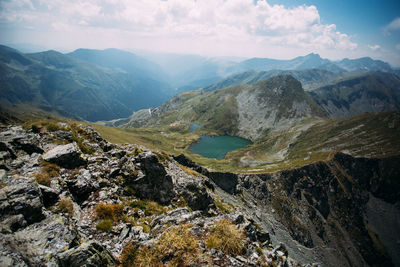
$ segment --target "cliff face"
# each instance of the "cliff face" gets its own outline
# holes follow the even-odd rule
[[[354,158],[346,154],[338,153],[328,162],[319,162],[296,169],[268,174],[241,174],[221,173],[202,171],[209,177],[221,188],[230,195],[236,195],[241,199],[240,204],[245,213],[250,214],[266,229],[270,232],[272,240],[283,242],[291,255],[298,260],[305,262],[320,262],[325,266],[391,266],[400,264],[398,240],[400,240],[400,211],[399,207],[400,193],[400,157],[395,157],[380,159]]]
[[[306,94],[302,88],[301,83],[289,75],[282,75],[250,85],[246,90],[242,90],[236,97],[238,109],[238,119],[237,123],[238,135],[253,140],[263,137],[266,131],[274,132],[288,128],[305,119],[313,117],[323,117],[324,114],[321,108]]]

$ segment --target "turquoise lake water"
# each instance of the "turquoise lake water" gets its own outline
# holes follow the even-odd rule
[[[228,152],[244,147],[252,143],[251,141],[239,137],[225,136],[218,136],[214,137],[206,136],[201,136],[200,142],[196,143],[189,147],[189,150],[194,153],[199,154],[205,157],[210,158],[223,159]]]

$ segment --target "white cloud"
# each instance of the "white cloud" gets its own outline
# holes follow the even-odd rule
[[[82,43],[86,42],[86,46],[99,45],[110,45],[117,47],[121,45],[135,45],[147,43],[146,48],[154,46],[162,49],[166,46],[189,50],[191,48],[211,52],[215,52],[225,47],[226,52],[254,50],[253,52],[263,52],[276,48],[287,47],[288,51],[305,51],[340,50],[347,51],[356,49],[358,45],[352,41],[350,36],[337,30],[335,24],[322,24],[317,6],[309,5],[302,5],[292,8],[288,8],[282,5],[273,5],[264,0],[166,0],[89,0],[85,1],[77,0],[64,1],[60,0],[6,0],[0,2],[0,21],[7,20],[8,25],[16,27],[23,25],[33,25],[37,30],[54,31],[53,36],[67,31],[71,39],[81,38]]]
[[[368,46],[371,50],[375,51],[381,48],[381,46],[379,45],[368,45]]]
[[[395,48],[398,50],[400,50],[400,43],[396,45]]]
[[[385,27],[389,30],[400,30],[400,17],[395,18],[391,23],[390,23]]]
[[[391,33],[391,32],[400,30],[400,17],[398,17],[394,19],[387,25],[386,25],[383,29],[385,35],[390,35]]]

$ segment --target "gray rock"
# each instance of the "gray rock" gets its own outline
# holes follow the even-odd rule
[[[12,158],[13,158],[9,151],[1,151],[1,146],[2,142],[0,142],[0,169],[9,170],[10,170],[9,163],[10,163]]]
[[[0,190],[0,216],[9,215],[15,215],[22,214],[27,222],[29,224],[40,221],[44,218],[42,211],[43,206],[41,193],[39,189],[38,185],[31,180],[25,179],[18,179],[19,182],[15,184],[7,186]]]
[[[28,265],[21,256],[13,251],[7,251],[3,246],[2,254],[0,254],[0,266],[5,267],[23,267],[28,266]],[[3,241],[5,239],[0,235],[0,237]],[[0,244],[2,244],[2,241],[0,241]]]
[[[60,131],[56,131],[52,133],[54,137],[60,140],[64,140],[71,141],[73,140],[73,136],[72,136],[71,132],[67,131],[63,131],[59,130]]]
[[[40,145],[40,141],[38,137],[34,134],[28,132],[24,130],[19,126],[15,126],[8,129],[8,130],[0,133],[0,142],[1,140],[0,149],[2,151],[8,151],[15,157],[17,151],[23,151],[28,154],[37,153],[44,153]]]
[[[126,155],[126,151],[116,148],[115,148],[109,152],[112,157],[119,158],[119,159],[125,156]]]
[[[20,215],[13,215],[8,217],[2,221],[0,225],[1,231],[3,233],[10,233],[14,232],[19,229],[24,227],[28,224],[27,223],[22,214],[18,214]]]
[[[208,211],[209,209],[214,207],[214,202],[212,198],[208,193],[204,186],[200,186],[202,185],[200,184],[192,182],[186,185],[185,190],[183,190],[181,194],[187,203],[190,208],[194,210]]]
[[[56,266],[57,263],[56,256],[68,249],[75,247],[79,244],[80,237],[72,224],[64,216],[54,215],[39,223],[33,224],[13,234],[0,236],[0,247],[2,247],[2,256],[10,257],[18,262],[18,259],[22,259],[22,262],[29,266]]]
[[[108,250],[96,242],[89,242],[91,243],[86,243],[76,248],[67,251],[63,253],[59,256],[59,266],[85,266],[90,267],[101,266],[108,267],[115,266],[119,266],[116,260]]]
[[[160,215],[154,219],[151,223],[151,225],[153,229],[153,231],[157,231],[157,229],[161,229],[164,226],[168,224],[174,225],[178,225],[182,223],[186,223],[191,221],[201,216],[201,212],[199,211],[190,212],[188,208],[184,207],[182,208],[178,208],[171,211],[165,214]]]
[[[71,193],[76,199],[78,202],[82,202],[86,200],[92,192],[100,188],[99,183],[96,178],[91,175],[90,171],[85,169],[85,170],[81,171],[81,173],[74,178],[70,179],[66,181],[69,189]]]
[[[128,237],[132,227],[130,224],[124,224],[120,232],[119,238],[119,242],[121,242]]]
[[[60,145],[46,152],[43,156],[44,160],[49,162],[54,163],[62,167],[72,169],[86,164],[85,160],[81,157],[81,152],[79,148],[75,142],[70,144],[64,145]]]
[[[93,141],[96,143],[105,142],[107,142],[98,132],[94,130],[91,126],[88,125],[83,128],[83,129],[88,137]]]
[[[6,173],[7,173],[4,169],[0,169],[0,181],[1,181],[6,177]]]
[[[172,200],[175,195],[174,186],[172,178],[167,173],[164,167],[158,160],[157,156],[151,152],[148,152],[140,154],[136,161],[139,165],[144,175],[139,176],[133,181],[131,185],[136,192],[139,197],[147,199],[151,199],[164,204],[168,204]]]
[[[43,202],[43,203],[45,207],[49,207],[55,204],[59,199],[59,194],[60,192],[56,190],[49,187],[43,185],[39,185],[39,188],[42,194]]]
[[[253,241],[257,241],[261,243],[268,242],[270,241],[270,237],[269,233],[262,229],[261,229],[255,225],[253,220],[250,219],[248,224],[244,227],[244,229],[247,233],[247,236]]]

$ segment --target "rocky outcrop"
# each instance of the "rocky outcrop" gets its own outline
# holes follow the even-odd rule
[[[86,243],[76,248],[74,248],[65,252],[60,255],[58,260],[59,266],[102,266],[109,267],[118,266],[118,263],[108,250],[96,242],[89,242],[91,243]]]
[[[328,162],[319,162],[296,169],[267,174],[256,174],[206,173],[220,188],[231,194],[238,194],[243,201],[244,213],[253,214],[259,223],[269,231],[272,240],[285,240],[286,248],[290,255],[305,261],[319,261],[325,266],[388,266],[399,265],[398,259],[399,247],[394,245],[393,236],[400,237],[399,219],[395,219],[400,212],[398,207],[400,199],[399,193],[400,187],[398,180],[400,176],[400,157],[394,157],[379,159],[355,158],[339,152]],[[378,213],[371,210],[371,205],[380,210],[392,210],[385,213],[386,223],[384,228],[379,222]],[[392,229],[390,238],[385,229]]]
[[[0,137],[0,151],[5,151],[10,153],[11,157],[16,158],[16,151],[22,151],[29,154],[36,153],[42,153],[43,151],[40,145],[39,139],[34,134],[25,132],[21,127],[11,127],[5,131],[1,132]]]
[[[0,191],[0,214],[6,218],[12,215],[22,215],[24,220],[29,224],[39,221],[44,218],[42,211],[43,206],[42,197],[39,187],[32,179],[20,178],[13,182],[13,184],[3,187]]]
[[[206,169],[199,167],[197,172],[182,166],[166,153],[153,151],[133,145],[114,145],[109,143],[90,127],[71,124],[62,123],[52,127],[64,129],[51,132],[46,131],[46,126],[34,127],[30,130],[14,127],[2,128],[2,162],[6,168],[1,169],[0,198],[0,266],[114,266],[127,265],[127,257],[135,258],[140,249],[157,250],[170,232],[179,234],[175,238],[189,237],[191,250],[189,258],[197,258],[196,263],[186,264],[192,266],[253,266],[270,263],[293,266],[298,266],[278,244],[272,244],[269,233],[258,225],[252,218],[230,208],[230,214],[220,205],[216,205],[215,199],[220,199],[215,191],[219,186],[203,174],[210,174]],[[234,253],[207,241],[218,225],[226,227],[233,236],[239,237],[240,249]],[[159,251],[155,265],[166,265],[175,263],[180,252],[171,253]],[[14,135],[23,140],[25,145],[15,141]],[[126,256],[128,249],[133,247],[139,250],[128,252],[133,254]],[[170,242],[171,250],[178,249],[174,242]],[[35,150],[27,147],[41,148]]]
[[[252,140],[256,140],[263,136],[268,131],[276,132],[285,129],[287,129],[303,120],[314,116],[323,117],[324,113],[320,107],[305,93],[300,82],[289,75],[281,75],[262,81],[250,85],[236,96],[236,100],[238,108],[237,135]]]
[[[63,145],[59,145],[43,154],[43,158],[44,160],[49,162],[54,163],[62,167],[72,169],[76,168],[85,164],[85,162],[81,157],[82,152],[80,150],[76,143],[69,143],[71,144]]]
[[[95,192],[99,187],[99,181],[95,178],[97,177],[92,177],[92,175],[89,170],[85,169],[81,169],[78,174],[69,178],[65,180],[67,185],[70,192],[78,202],[82,202],[86,200],[87,200],[91,193]]]
[[[163,165],[159,161],[156,155],[151,152],[146,153],[139,154],[139,155],[135,162],[138,166],[140,170],[138,175],[131,185],[136,191],[139,195],[139,197],[149,199],[153,199],[161,203],[166,204],[170,202],[175,195],[173,183],[173,181],[170,175],[168,175]]]
[[[0,173],[0,266],[102,266],[133,265],[143,261],[151,265],[226,266],[302,266],[296,262],[312,262],[327,266],[383,266],[399,265],[397,241],[400,237],[399,220],[399,157],[379,159],[355,158],[340,152],[327,162],[319,162],[296,169],[264,174],[240,174],[213,172],[196,164],[183,155],[173,158],[168,154],[133,145],[114,145],[109,143],[89,126],[63,125],[64,131],[49,132],[42,128],[27,131],[19,127],[6,127],[0,134],[3,138],[3,168]],[[40,150],[33,151],[13,141],[14,134],[25,140],[31,140]],[[223,248],[219,240],[223,239],[235,245],[229,249]],[[386,219],[384,225],[379,218]],[[60,141],[69,144],[59,145]]]
[[[235,85],[211,92],[198,91],[194,92],[184,92],[174,97],[158,108],[151,110],[143,110],[135,112],[130,118],[129,122],[122,127],[153,127],[197,123],[203,124],[200,130],[205,130],[210,133],[221,135],[239,136],[253,141],[261,138],[268,133],[278,132],[289,128],[307,119],[326,117],[325,113],[321,108],[303,89],[301,83],[290,75],[279,75],[256,83]]]

